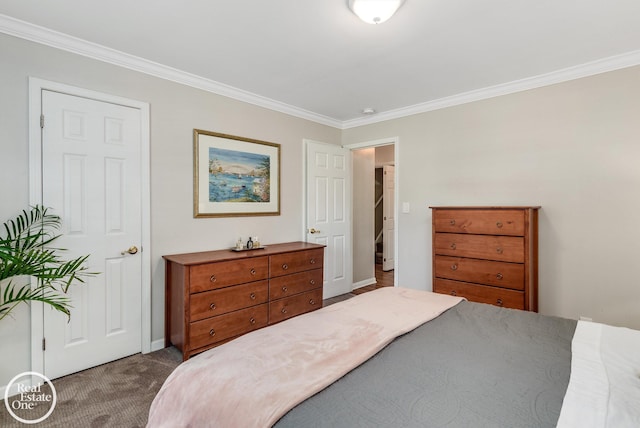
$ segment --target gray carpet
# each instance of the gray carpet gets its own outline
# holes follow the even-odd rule
[[[144,427],[147,421],[148,411],[152,401],[165,380],[181,361],[181,353],[172,347],[144,355],[138,354],[54,380],[53,384],[57,392],[57,405],[50,417],[35,426],[40,427],[64,427],[68,428],[83,427]],[[22,427],[26,426],[13,419],[2,402],[0,406],[0,427]],[[29,419],[36,418],[29,415]]]

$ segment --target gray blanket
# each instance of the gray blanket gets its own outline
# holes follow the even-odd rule
[[[543,316],[538,314],[467,302],[462,302],[444,314],[396,340],[369,360],[324,390],[294,408],[276,423],[277,428],[296,427],[475,427],[552,427],[556,425],[569,380],[571,364],[571,342],[577,321]]]

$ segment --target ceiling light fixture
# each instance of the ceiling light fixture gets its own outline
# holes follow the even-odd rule
[[[350,9],[363,21],[370,24],[377,24],[385,22],[395,14],[395,13],[404,2],[404,0],[349,0],[348,3]]]

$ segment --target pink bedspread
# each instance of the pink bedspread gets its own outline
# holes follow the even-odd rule
[[[307,398],[320,391],[368,359],[397,337],[436,317],[462,300],[462,298],[422,291],[388,286],[245,335],[219,347],[207,351],[183,363],[169,376],[151,405],[148,423],[150,427],[270,427],[292,408]]]

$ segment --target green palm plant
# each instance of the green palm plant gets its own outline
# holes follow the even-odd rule
[[[4,291],[0,293],[0,321],[10,314],[17,305],[34,301],[40,301],[65,314],[70,318],[71,301],[67,294],[70,285],[76,281],[84,284],[84,277],[96,274],[87,271],[85,264],[88,255],[65,261],[59,254],[63,249],[52,247],[53,242],[62,235],[57,232],[61,226],[61,218],[49,212],[49,208],[34,205],[29,211],[25,210],[15,218],[4,223],[4,236],[0,235],[0,283],[5,282]],[[16,280],[22,277],[34,277],[37,282],[35,286],[29,284],[17,285]]]

